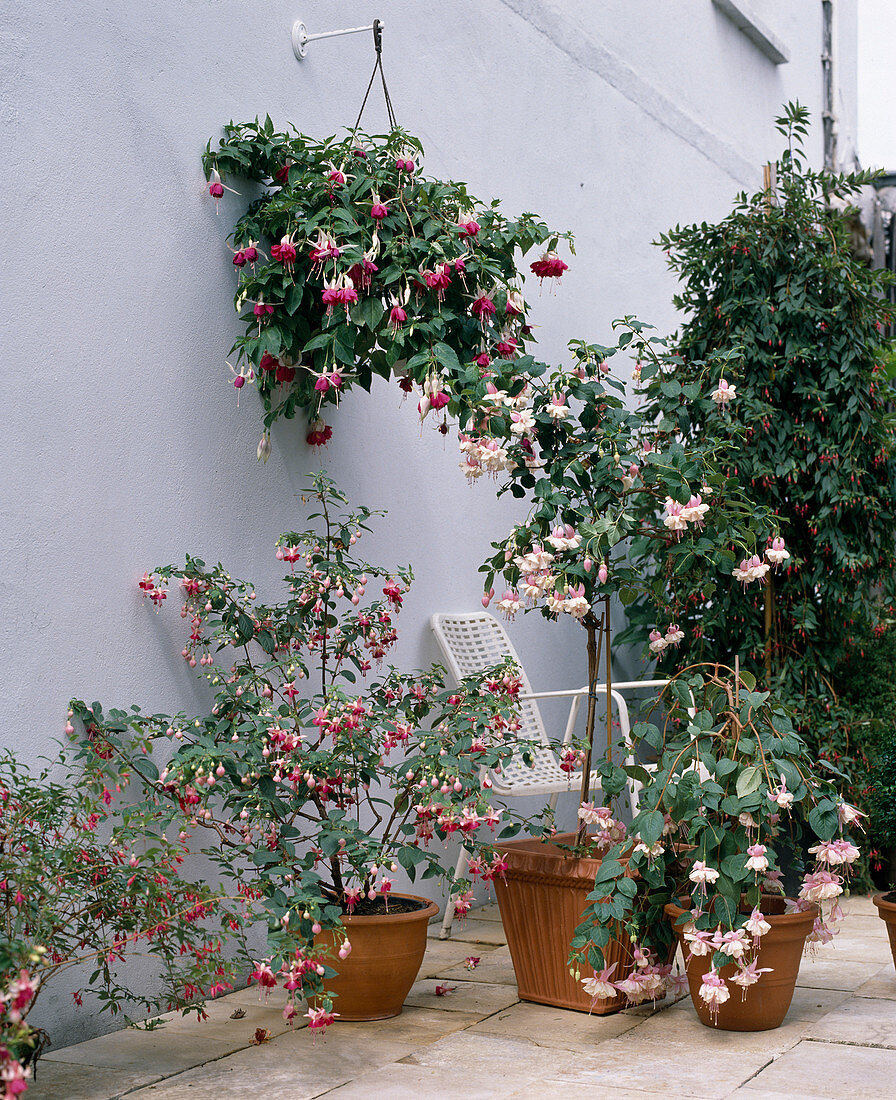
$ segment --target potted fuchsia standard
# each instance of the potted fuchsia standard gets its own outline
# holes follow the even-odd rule
[[[517,738],[516,670],[505,664],[447,690],[438,669],[404,675],[390,668],[375,674],[397,639],[395,623],[411,581],[410,569],[385,570],[357,560],[354,548],[373,514],[364,507],[350,512],[340,491],[321,473],[309,491],[314,528],[281,536],[276,552],[285,569],[285,601],[267,604],[253,585],[195,557],[148,573],[140,584],[149,602],[164,607],[171,582],[178,581],[189,635],[182,655],[212,686],[216,699],[207,715],[147,715],[73,704],[73,714],[101,736],[113,763],[122,761],[145,786],[146,805],[184,848],[195,840],[243,902],[243,921],[267,921],[268,955],[246,961],[252,979],[265,989],[281,986],[288,992],[287,1019],[306,1016],[315,1031],[338,1019],[373,1019],[398,1014],[423,959],[428,921],[439,908],[425,897],[398,894],[392,887],[400,868],[413,880],[449,879],[442,842],[453,836],[472,848],[494,834],[507,814],[493,804],[480,770],[493,768],[528,746]],[[500,873],[501,861],[492,859],[483,868],[486,877]]]

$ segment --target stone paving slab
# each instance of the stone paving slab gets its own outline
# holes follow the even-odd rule
[[[519,1002],[486,1018],[472,1027],[471,1032],[507,1038],[527,1039],[541,1046],[580,1052],[591,1052],[597,1043],[613,1038],[638,1026],[641,1021],[623,1013],[606,1016],[595,1016],[532,1003]]]
[[[896,967],[890,964],[881,969],[868,980],[856,989],[856,995],[896,1000]]]
[[[472,945],[467,956],[479,957],[480,961],[471,971],[462,964],[439,971],[438,977],[449,981],[466,980],[496,984],[510,985],[516,988],[516,979],[509,950],[506,946],[496,948],[487,952],[480,952],[478,945]]]
[[[823,957],[816,955],[807,956],[802,959],[797,983],[797,987],[810,987],[824,989],[838,989],[854,992],[880,972],[880,960],[864,961],[846,960],[835,951]]]
[[[482,983],[475,981],[447,981],[434,979],[428,979],[415,983],[405,1003],[411,1006],[436,1009],[446,1012],[473,1012],[481,1018],[508,1007],[519,1000],[516,986]],[[454,986],[454,991],[443,996],[436,995],[436,986]]]
[[[806,1032],[806,1037],[833,1043],[846,1043],[859,1046],[875,1046],[896,1049],[896,1000],[891,1000],[863,997],[850,999],[811,1025]]]
[[[148,1073],[151,1078],[173,1074],[196,1065],[199,1057],[206,1061],[221,1057],[246,1046],[251,1035],[245,1037],[241,1031],[233,1035],[232,1039],[201,1038],[201,1048],[197,1050],[197,1038],[195,1033],[168,1028],[150,1031],[127,1029],[111,1033],[56,1051],[51,1051],[42,1056],[41,1063],[51,1063],[56,1061]]]
[[[777,1059],[750,1080],[734,1094],[742,1100],[771,1100],[780,1096],[792,1100],[883,1100],[893,1096],[896,1077],[896,1050],[803,1041]]]
[[[48,1061],[41,1058],[35,1082],[29,1086],[24,1100],[110,1100],[159,1079],[161,1074],[152,1072],[148,1064],[141,1070],[114,1069],[107,1067],[98,1067],[63,1061]]]
[[[451,931],[451,941],[460,942],[489,944],[501,946],[506,944],[506,937],[501,924],[494,920],[483,920],[467,918],[463,922],[455,921]],[[439,932],[439,926],[430,924],[428,931],[428,938],[438,938]]]
[[[470,944],[465,941],[432,939],[428,941],[425,958],[418,974],[418,979],[439,976],[448,970],[463,964],[465,957],[477,956],[484,961],[496,950],[502,950],[497,945],[487,944]]]

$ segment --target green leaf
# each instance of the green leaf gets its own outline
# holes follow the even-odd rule
[[[762,777],[758,768],[752,767],[746,767],[737,778],[736,787],[736,792],[738,796],[742,798],[757,791],[761,785]]]

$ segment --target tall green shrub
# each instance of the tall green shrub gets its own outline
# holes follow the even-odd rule
[[[803,143],[808,127],[808,112],[792,103],[776,124],[788,142],[766,188],[750,197],[743,193],[721,223],[677,227],[659,240],[682,284],[674,303],[686,316],[664,369],[645,379],[646,413],[672,436],[713,438],[728,443],[728,466],[751,499],[775,512],[791,558],[744,591],[734,578],[713,583],[699,566],[669,574],[670,614],[686,634],[677,653],[667,650],[661,665],[734,658],[775,685],[801,713],[803,731],[825,751],[845,718],[830,681],[856,622],[875,624],[882,610],[892,612],[896,583],[896,470],[892,384],[882,366],[891,345],[880,333],[888,317],[882,294],[886,276],[863,265],[850,254],[848,231],[841,213],[845,200],[870,180],[869,172],[841,175],[814,172],[806,165]],[[727,405],[710,397],[720,384],[718,369],[707,364],[727,354],[723,374],[737,394]],[[644,601],[631,609],[631,638],[641,639],[653,613]],[[634,541],[634,560],[646,571],[659,569],[648,539]]]

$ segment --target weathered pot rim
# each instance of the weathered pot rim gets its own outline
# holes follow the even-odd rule
[[[411,923],[425,919],[427,922],[439,913],[439,906],[430,899],[416,895],[404,893],[394,893],[391,897],[416,901],[422,903],[422,908],[409,912],[401,912],[377,914],[343,914],[341,918],[343,923],[348,926],[361,923],[368,925],[387,923]]]
[[[814,904],[810,908],[789,913],[776,914],[763,912],[763,918],[773,925],[785,927],[789,925],[795,926],[801,923],[808,922],[814,923],[815,919],[821,914],[818,906]],[[664,912],[668,918],[673,919],[673,924],[677,924],[679,918],[690,910],[670,901],[664,905]],[[779,899],[779,895],[772,895],[764,894],[761,898]],[[749,913],[743,913],[744,917],[748,917]]]
[[[896,894],[896,891],[884,891],[872,896],[872,901],[879,911],[879,916],[883,919],[887,919],[891,916],[896,917],[896,901],[887,901],[886,899],[889,894]]]
[[[558,843],[574,843],[576,832],[559,833],[546,840],[540,837],[525,837],[503,842],[495,845],[496,850],[513,858],[513,865],[509,870],[552,875],[571,880],[592,880],[603,860],[603,855],[577,856],[560,848]]]

